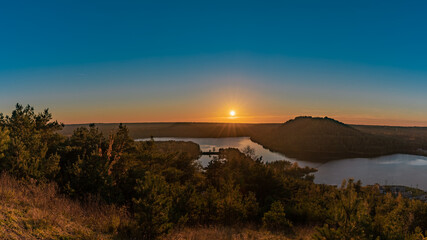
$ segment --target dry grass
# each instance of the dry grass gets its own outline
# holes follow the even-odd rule
[[[4,173],[0,175],[0,239],[112,239],[120,224],[128,221],[125,210],[112,206],[106,205],[93,201],[83,205],[76,201],[71,200],[60,195],[55,184],[42,184],[30,183],[19,181]]]
[[[163,240],[212,240],[210,239],[219,240],[284,240],[295,239],[306,240],[311,239],[314,229],[313,227],[296,227],[294,234],[286,234],[274,233],[264,230],[256,230],[249,228],[239,228],[217,227],[205,228],[202,227],[198,228],[188,228],[182,229],[178,231],[173,232],[163,238]]]

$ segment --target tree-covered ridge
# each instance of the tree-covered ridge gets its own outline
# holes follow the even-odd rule
[[[273,128],[266,132],[257,132],[251,136],[252,140],[271,150],[284,153],[288,156],[302,160],[315,161],[325,161],[333,159],[337,159],[357,157],[372,157],[400,153],[407,153],[416,152],[417,146],[412,146],[402,139],[395,137],[371,134],[364,132],[345,124],[330,118],[297,117],[279,126]]]
[[[330,118],[326,116],[322,118],[322,117],[303,116],[298,116],[293,119],[291,119],[285,122],[284,124],[289,124],[296,121],[305,119],[312,120],[320,120],[320,122],[323,118],[323,120],[327,120],[344,126],[349,127],[351,127],[339,121],[332,118]]]
[[[427,156],[427,128],[370,126],[348,125],[328,117],[318,117],[302,116],[288,121],[282,124],[256,124],[234,123],[128,123],[129,134],[133,139],[155,137],[185,137],[208,138],[233,137],[250,137],[252,141],[256,142],[272,151],[279,152],[287,156],[308,161],[327,161],[337,159],[360,157],[374,157],[398,153]],[[98,128],[106,135],[113,129],[117,128],[118,124],[97,124]],[[68,125],[60,132],[70,137],[74,130],[80,127],[85,127],[89,125]]]
[[[263,163],[249,147],[241,151],[237,149],[221,149],[218,158],[213,159],[205,169],[195,161],[197,156],[188,152],[197,150],[193,144],[176,142],[158,143],[154,141],[136,142],[130,137],[128,127],[121,125],[104,135],[97,126],[79,127],[69,136],[60,135],[57,130],[63,126],[53,120],[48,110],[36,115],[33,108],[17,105],[11,116],[1,117],[0,128],[0,170],[6,172],[23,182],[42,185],[48,183],[55,184],[64,196],[83,203],[90,199],[97,199],[102,204],[114,205],[126,211],[126,221],[117,219],[118,225],[110,231],[119,239],[154,239],[185,227],[206,226],[219,226],[236,227],[249,226],[292,238],[299,226],[312,226],[315,230],[314,239],[422,239],[427,227],[427,203],[380,193],[378,186],[363,187],[360,182],[345,181],[340,188],[314,183],[314,169],[283,161]]]

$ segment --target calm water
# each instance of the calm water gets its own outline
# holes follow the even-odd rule
[[[301,166],[307,166],[319,169],[315,174],[315,182],[333,185],[340,185],[343,179],[353,178],[356,180],[361,180],[364,185],[377,183],[391,185],[403,185],[417,187],[427,191],[427,157],[413,155],[399,154],[392,155],[375,158],[365,158],[345,159],[327,162],[328,163],[317,163],[302,161],[295,159],[289,158],[282,154],[269,151],[258,144],[253,142],[247,137],[237,137],[235,138],[153,138],[157,141],[166,141],[170,140],[183,141],[191,141],[200,145],[202,151],[207,151],[215,149],[231,147],[241,149],[247,146],[255,149],[255,154],[262,157],[265,162],[281,160],[287,160],[293,162],[297,162]],[[198,159],[204,167],[212,158],[206,155]],[[145,139],[136,139],[139,140],[147,140]]]

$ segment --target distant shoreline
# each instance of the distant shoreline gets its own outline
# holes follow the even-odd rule
[[[280,125],[284,123],[274,122],[268,122],[252,123],[238,122],[234,123],[226,122],[89,122],[87,123],[77,123],[63,124],[66,126],[89,126],[90,124],[101,125],[117,125],[121,124],[126,125],[151,124],[220,124],[243,125]],[[370,127],[393,128],[405,128],[426,129],[427,131],[427,126],[417,126],[413,125],[409,126],[391,125],[384,125],[378,124],[380,125],[372,124],[348,124],[346,125],[358,128],[356,127]]]
[[[273,136],[284,123],[234,123],[180,122],[157,122],[153,123],[125,123],[130,132],[130,136],[134,139],[156,137],[181,137],[204,138],[245,137],[249,137],[253,141],[274,152],[278,152],[297,159],[315,162],[323,162],[347,158],[351,158],[364,157],[369,158],[393,154],[410,154],[414,155],[427,156],[427,127],[378,126],[372,125],[343,125],[351,128],[363,135],[364,141],[354,140],[354,150],[336,149],[336,142],[347,141],[346,132],[336,136],[332,135],[326,135],[323,137],[322,133],[315,135],[327,141],[324,146],[316,148],[318,144],[316,141],[310,144],[306,144],[302,151],[296,149],[292,150],[291,142],[299,140],[298,138],[287,143],[283,141],[293,137],[296,133]],[[118,123],[95,123],[96,126],[106,135],[119,125]],[[70,136],[77,127],[89,126],[89,124],[71,124],[65,125],[64,129],[60,131],[63,135]],[[367,148],[356,145],[368,143],[364,143],[370,139],[374,139],[379,148]],[[309,132],[309,135],[300,136],[302,143],[310,141],[312,137]],[[385,149],[382,142],[376,139],[385,139],[389,146]],[[332,133],[343,131],[333,126],[330,130]],[[352,141],[348,141],[345,145],[352,145]],[[299,134],[297,127],[296,134]]]

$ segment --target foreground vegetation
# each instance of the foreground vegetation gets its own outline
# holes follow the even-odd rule
[[[315,169],[303,168],[285,161],[264,164],[249,147],[242,152],[237,149],[222,149],[219,156],[202,169],[195,159],[194,153],[175,151],[181,145],[186,149],[197,149],[193,144],[175,142],[168,144],[151,141],[135,143],[130,136],[128,128],[122,125],[105,135],[94,125],[76,128],[71,135],[66,137],[57,133],[63,125],[55,121],[47,110],[37,115],[30,106],[17,105],[11,116],[0,116],[0,166],[5,184],[1,184],[1,228],[6,233],[5,237],[62,239],[66,238],[167,239],[199,239],[199,230],[216,238],[239,239],[260,239],[269,235],[273,239],[300,238],[333,239],[423,239],[427,226],[427,203],[380,193],[378,186],[362,187],[361,183],[352,180],[344,181],[340,188],[313,183]]]

